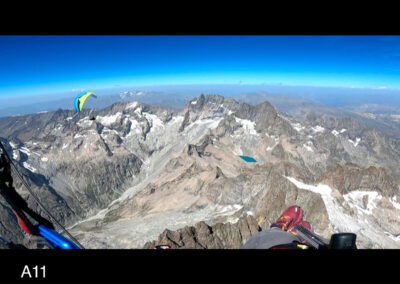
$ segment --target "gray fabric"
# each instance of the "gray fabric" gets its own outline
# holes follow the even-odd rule
[[[268,249],[272,247],[277,245],[286,244],[296,241],[301,242],[301,239],[291,233],[282,230],[278,228],[270,228],[272,229],[265,230],[257,233],[251,236],[247,242],[240,249]]]

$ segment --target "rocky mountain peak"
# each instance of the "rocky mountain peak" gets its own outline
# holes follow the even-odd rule
[[[157,241],[148,242],[142,247],[145,249],[153,249],[157,246],[162,245],[167,245],[173,249],[239,249],[254,233],[262,231],[254,217],[250,216],[242,218],[237,222],[233,224],[229,223],[218,223],[211,226],[202,221],[197,223],[193,226],[187,226],[176,231],[166,230],[159,236]]]
[[[396,220],[399,208],[399,168],[400,152],[397,144],[376,129],[364,127],[356,121],[346,118],[334,119],[327,116],[311,116],[302,121],[279,112],[267,101],[254,106],[217,95],[201,95],[188,103],[183,111],[179,112],[134,101],[120,102],[101,110],[87,109],[80,113],[65,110],[18,117],[0,119],[0,127],[6,149],[36,187],[38,194],[49,201],[68,225],[78,221],[72,232],[81,237],[83,243],[98,247],[105,246],[104,238],[110,240],[106,247],[126,248],[139,247],[162,234],[158,243],[168,242],[178,248],[238,248],[252,232],[267,228],[289,205],[298,204],[307,212],[307,218],[318,232],[327,236],[332,233],[345,230],[356,231],[364,247],[371,247],[375,234],[380,236],[379,246],[396,247],[396,235],[400,226]],[[8,224],[13,222],[6,207],[0,213],[7,217]],[[387,222],[378,222],[385,215],[390,217]]]

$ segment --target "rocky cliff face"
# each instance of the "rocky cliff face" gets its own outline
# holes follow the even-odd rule
[[[399,214],[400,148],[397,141],[386,136],[377,129],[368,128],[349,118],[336,119],[328,116],[309,116],[303,121],[278,112],[267,102],[253,106],[216,95],[202,95],[191,101],[181,113],[135,102],[120,103],[99,111],[88,111],[77,114],[67,111],[0,119],[0,127],[8,151],[23,170],[40,198],[48,200],[52,211],[65,223],[84,245],[90,248],[115,248],[150,247],[167,241],[177,247],[220,248],[233,248],[244,242],[251,233],[270,226],[288,206],[296,204],[302,207],[316,232],[326,237],[338,231],[352,231],[358,234],[361,247],[400,247],[398,218]],[[18,237],[14,219],[5,206],[2,214],[13,237]],[[256,163],[247,163],[238,156],[249,156],[255,158]],[[17,187],[28,198],[22,187]]]
[[[156,246],[163,245],[167,245],[173,249],[238,249],[255,233],[262,231],[255,219],[251,216],[247,216],[246,218],[241,218],[237,223],[218,223],[213,226],[209,226],[203,221],[197,223],[193,226],[186,226],[183,228],[176,231],[171,231],[167,229],[160,235],[157,241],[147,242],[143,247],[143,249],[155,249]]]

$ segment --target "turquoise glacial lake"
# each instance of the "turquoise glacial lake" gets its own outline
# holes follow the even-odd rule
[[[238,156],[241,158],[245,161],[251,163],[251,162],[255,162],[257,161],[253,158],[248,156]]]

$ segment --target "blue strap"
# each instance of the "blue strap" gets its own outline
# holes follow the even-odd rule
[[[54,230],[42,225],[39,225],[38,227],[40,235],[43,237],[53,245],[57,248],[62,249],[80,249],[76,244],[71,241]]]

